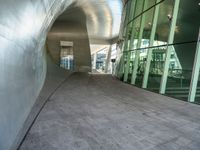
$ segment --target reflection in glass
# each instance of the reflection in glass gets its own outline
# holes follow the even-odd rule
[[[145,48],[140,50],[139,49],[140,53],[138,67],[137,72],[137,76],[135,85],[141,87],[142,85],[143,78],[146,64],[147,56],[148,49]],[[143,39],[142,42],[143,43],[144,41],[149,42],[148,40]]]
[[[131,78],[134,66],[135,55],[135,51],[130,51],[130,61],[129,68],[128,81],[126,82],[131,83]]]
[[[134,17],[135,17],[141,14],[143,10],[144,2],[146,0],[137,0],[136,5],[136,7]]]
[[[162,45],[163,43],[161,42],[167,42],[168,40],[169,33],[170,29],[171,22],[171,18],[173,11],[174,4],[174,0],[166,0],[160,4],[160,10],[163,10],[159,12],[157,27],[156,31],[155,40],[156,41],[154,46]]]
[[[174,40],[172,43],[168,43],[169,39],[169,35],[171,27],[172,18],[175,0],[164,0],[159,4],[160,8],[155,36],[153,43],[153,46],[149,48],[150,40],[150,36],[153,23],[152,21],[153,19],[156,2],[160,2],[157,0],[136,0],[136,6],[134,11],[133,19],[131,19],[130,14],[127,17],[129,24],[125,24],[126,32],[124,34],[126,46],[125,50],[129,51],[130,61],[131,62],[127,63],[128,58],[128,52],[124,53],[124,58],[123,62],[129,68],[128,73],[128,83],[131,83],[131,77],[133,72],[134,66],[138,67],[137,72],[137,76],[136,80],[135,85],[141,87],[143,80],[144,72],[146,64],[148,49],[152,50],[152,55],[151,60],[148,80],[147,89],[157,92],[159,92],[161,81],[162,76],[163,76],[165,60],[166,60],[166,51],[169,47],[171,53],[169,62],[168,75],[165,94],[169,96],[184,100],[188,100],[189,89],[190,85],[193,66],[196,49],[197,37],[200,23],[199,22],[200,15],[199,10],[199,6],[196,0],[181,0],[178,12],[177,24],[176,24]],[[199,78],[196,97],[196,102],[200,104],[200,76]],[[144,28],[142,32],[140,32],[141,25],[141,19],[145,14],[145,19]],[[136,54],[139,50],[139,63],[137,64]],[[144,8],[145,1],[148,2],[147,6],[146,11],[143,10]],[[142,39],[143,40],[139,39],[139,35],[143,32]],[[172,41],[174,37],[170,37],[170,41]],[[132,9],[130,5],[126,7],[128,7]],[[141,40],[141,44],[137,42]],[[135,74],[136,67],[133,73]],[[145,86],[146,88],[146,81]],[[138,58],[138,52],[137,55]]]
[[[149,74],[148,87],[146,87],[150,90],[158,92],[160,87],[161,78],[163,74],[164,65],[165,59],[165,57],[167,46],[160,46],[162,47],[157,47],[152,49],[152,58],[150,68]]]
[[[191,66],[186,67],[190,62],[184,61],[179,61],[182,60],[183,55],[180,53],[179,52],[177,56],[177,51],[183,51],[185,50],[181,48],[184,47],[188,47],[186,48],[191,49],[195,48],[196,44],[197,43],[192,43],[188,44],[183,44],[179,45],[171,46],[171,53],[170,64],[167,82],[166,90],[166,94],[173,97],[184,100],[188,100],[188,96],[189,92],[191,79],[192,73],[192,62],[195,60],[191,60],[191,64]],[[193,58],[190,59],[194,59],[194,56]]]

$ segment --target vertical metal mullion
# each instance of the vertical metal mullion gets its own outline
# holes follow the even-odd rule
[[[124,76],[124,82],[127,82],[128,78],[130,62],[131,52],[130,51],[132,43],[132,40],[131,41],[130,39],[130,42],[128,46],[127,47],[128,52],[127,53],[127,62],[125,67]],[[132,18],[133,20],[133,18],[135,11],[136,4],[136,0],[134,1],[132,1],[131,6],[130,15],[129,22]],[[133,34],[133,29],[134,23],[133,22],[129,24],[132,24],[130,25],[132,29],[131,33],[131,40],[132,39]]]
[[[199,29],[199,34],[197,44],[196,52],[195,56],[193,69],[191,81],[189,94],[188,101],[191,102],[195,102],[195,99],[197,87],[199,75],[200,67],[200,31]]]
[[[127,19],[129,11],[128,3],[127,3],[126,9],[125,12],[126,10],[125,17],[123,27],[123,31],[122,36],[124,39],[124,35],[125,37],[125,39],[122,45],[122,55],[120,59],[119,60],[119,65],[118,63],[119,69],[120,70],[116,72],[118,72],[117,75],[122,69],[122,73],[123,75],[125,66],[124,59],[124,54],[126,42],[127,28],[126,24],[127,26]],[[124,34],[125,32],[125,35]]]
[[[159,14],[160,4],[156,5],[155,7],[153,21],[152,26],[150,38],[150,42],[149,47],[153,46],[156,32],[157,25],[158,19]],[[152,58],[152,49],[150,48],[148,49],[147,60],[145,68],[144,76],[143,81],[142,88],[147,88],[148,79],[150,67]],[[161,0],[157,0],[156,3],[157,3]]]
[[[131,83],[131,84],[135,84],[136,79],[137,75],[137,72],[139,60],[140,50],[136,50],[135,54],[135,58],[133,70],[132,74]],[[137,49],[141,47],[142,38],[143,34],[143,32],[145,21],[145,17],[146,13],[144,13],[141,17],[139,34],[137,46]],[[148,0],[144,0],[143,12],[145,10],[146,10],[148,2]]]
[[[161,81],[160,90],[160,94],[165,94],[167,81],[169,68],[170,61],[171,51],[171,46],[167,46],[166,55],[164,67],[164,69]],[[172,19],[171,24],[169,36],[168,40],[168,44],[170,44],[174,41],[174,37],[176,25],[178,13],[179,8],[180,0],[175,0],[175,2],[174,6]]]
[[[129,19],[130,9],[131,8],[128,4],[130,3],[125,4],[127,5],[127,10],[125,22],[126,29],[125,33],[126,31],[124,44],[123,48],[123,52],[126,51],[127,51],[128,39],[128,33],[129,29],[128,31],[128,25],[127,24]],[[123,65],[123,73],[125,73],[125,70],[127,66],[127,62],[125,65],[124,59],[125,61],[124,57],[125,59],[125,54],[124,52],[122,58],[123,56],[123,63],[122,61]]]
[[[124,47],[124,51],[128,50],[127,49],[128,43],[128,35],[127,37],[128,33],[129,30],[127,29],[129,29],[128,26],[129,28],[128,23],[129,19],[130,15],[129,17],[131,10],[130,12],[131,6],[127,6],[128,8],[127,7],[128,10],[127,11],[125,23],[126,29],[125,33],[126,32],[125,37],[125,41],[124,45],[125,43]],[[128,2],[127,5],[129,4]]]
[[[129,71],[130,59],[130,51],[127,51],[127,55],[126,53],[127,57],[127,60],[124,72],[124,77],[123,81],[126,82],[127,82],[128,78]]]

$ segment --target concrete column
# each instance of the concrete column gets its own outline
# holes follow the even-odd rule
[[[96,64],[97,56],[97,52],[96,52],[92,55],[94,55],[93,58],[93,69],[96,69]]]
[[[106,59],[105,68],[105,73],[109,73],[109,71],[111,68],[110,69],[111,65],[110,67],[111,61],[111,57],[112,49],[112,45],[110,45],[107,51]]]

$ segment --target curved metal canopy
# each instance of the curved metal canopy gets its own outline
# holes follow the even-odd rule
[[[71,7],[71,9],[67,9],[62,15],[58,17],[57,21],[65,21],[70,20],[82,22],[84,23],[85,22],[87,26],[89,38],[90,38],[90,41],[109,40],[110,40],[118,36],[120,27],[122,10],[123,5],[122,0],[76,0]],[[86,17],[86,19],[80,16],[83,16],[77,14],[81,11],[77,11],[77,8],[82,10]]]

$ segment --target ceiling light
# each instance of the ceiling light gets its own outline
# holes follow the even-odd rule
[[[172,15],[170,14],[167,15],[167,16],[170,21],[172,19]]]

